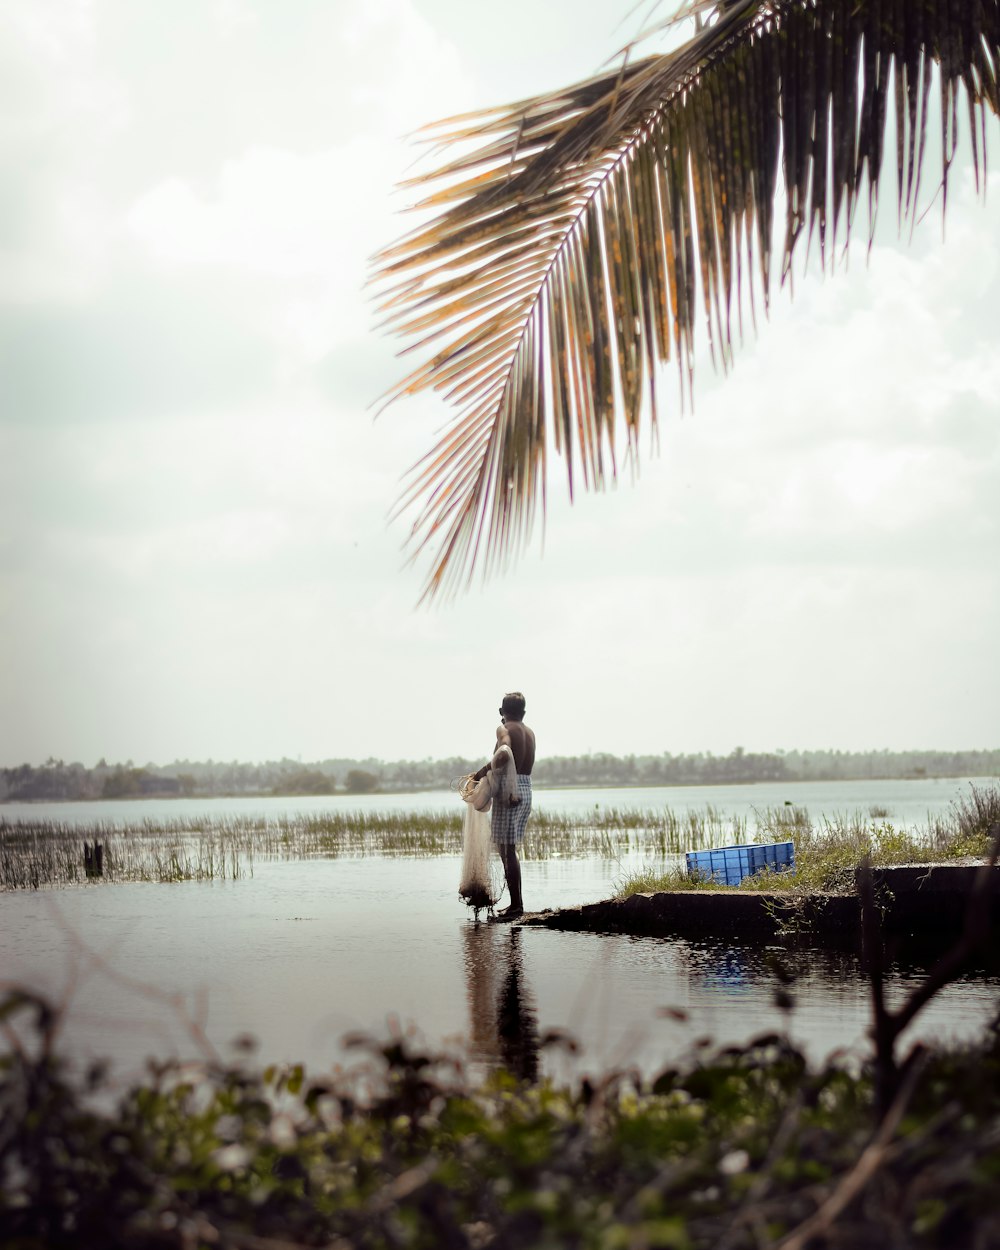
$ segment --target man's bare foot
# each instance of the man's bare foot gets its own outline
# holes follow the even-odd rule
[[[502,923],[512,921],[524,915],[524,908],[511,906],[498,913],[492,918],[495,923]]]

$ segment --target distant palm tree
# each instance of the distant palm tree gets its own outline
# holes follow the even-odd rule
[[[618,473],[615,426],[623,418],[625,459],[635,455],[643,412],[655,423],[661,403],[659,362],[675,360],[689,389],[699,302],[715,363],[727,366],[745,293],[768,309],[775,218],[783,210],[782,281],[801,236],[815,237],[824,263],[851,232],[858,200],[867,197],[869,246],[882,170],[887,116],[895,119],[896,211],[900,222],[913,221],[930,126],[941,147],[942,208],[958,139],[960,102],[967,108],[977,186],[985,173],[987,115],[1000,113],[1000,0],[689,0],[663,29],[694,19],[693,37],[665,54],[632,60],[630,47],[616,70],[550,95],[439,123],[426,133],[453,153],[447,163],[407,185],[434,187],[416,207],[437,215],[375,258],[386,323],[430,354],[386,399],[434,389],[458,409],[452,426],[410,476],[399,506],[419,508],[409,539],[415,555],[430,544],[434,550],[425,595],[456,586],[480,564],[491,572],[525,539],[545,491],[545,469],[550,445],[565,459],[570,486],[599,487]]]

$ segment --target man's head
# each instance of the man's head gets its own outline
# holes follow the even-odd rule
[[[499,711],[503,720],[519,721],[523,720],[526,705],[524,695],[519,692],[512,692],[504,695]]]

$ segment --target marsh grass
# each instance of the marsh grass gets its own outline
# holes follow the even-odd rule
[[[104,848],[104,882],[219,880],[252,876],[257,861],[390,855],[421,857],[461,853],[462,809],[458,803],[453,811],[417,813],[382,811],[287,814],[276,818],[248,815],[211,816],[121,824],[107,821],[81,825],[49,820],[0,820],[0,889],[9,890],[88,882],[83,865],[83,843],[100,842]],[[711,807],[679,814],[667,808],[596,807],[584,816],[545,812],[544,805],[534,809],[523,854],[527,860],[593,856],[620,861],[642,855],[651,867],[624,874],[616,889],[622,895],[643,890],[693,887],[684,873],[683,852],[748,841],[795,841],[796,873],[751,877],[741,888],[828,889],[844,887],[865,853],[881,864],[983,854],[989,821],[1000,816],[1000,788],[972,788],[969,796],[955,805],[947,818],[935,818],[923,832],[898,831],[890,822],[858,815],[812,819],[805,808],[788,805],[755,811],[751,821]]]
[[[85,825],[46,820],[0,820],[0,889],[36,889],[45,885],[87,882],[83,866],[82,844],[98,842],[104,846],[104,882],[148,881],[165,882],[237,878],[253,874],[254,861],[381,855],[426,857],[461,852],[462,809],[451,812],[411,813],[392,811],[310,813],[277,817],[229,816],[131,823],[97,822]],[[693,846],[703,848],[746,835],[746,822],[711,807],[680,816],[668,809],[597,808],[582,817],[547,812],[543,808],[534,810],[523,857],[534,860],[593,855],[616,860],[637,852],[663,858]]]
[[[240,842],[222,832],[132,828],[104,823],[82,826],[50,821],[0,821],[0,890],[35,889],[45,885],[97,882],[167,882],[245,877],[252,874],[254,855],[253,841]],[[104,849],[102,878],[88,878],[84,866],[83,843],[100,843]]]
[[[860,814],[824,816],[814,825],[805,809],[792,807],[766,809],[755,812],[754,842],[793,841],[795,845],[795,871],[765,871],[746,878],[736,888],[688,877],[683,860],[663,870],[652,864],[622,875],[615,887],[615,897],[669,890],[700,889],[758,891],[783,891],[791,893],[854,892],[856,870],[867,857],[874,867],[984,857],[988,850],[990,824],[1000,820],[1000,786],[971,787],[968,795],[952,804],[947,815],[930,818],[923,830],[905,830],[880,817]]]

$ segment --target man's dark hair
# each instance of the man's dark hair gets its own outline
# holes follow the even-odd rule
[[[505,716],[510,716],[517,719],[522,719],[525,712],[526,703],[523,694],[519,692],[511,692],[504,695],[501,706],[501,713]]]

